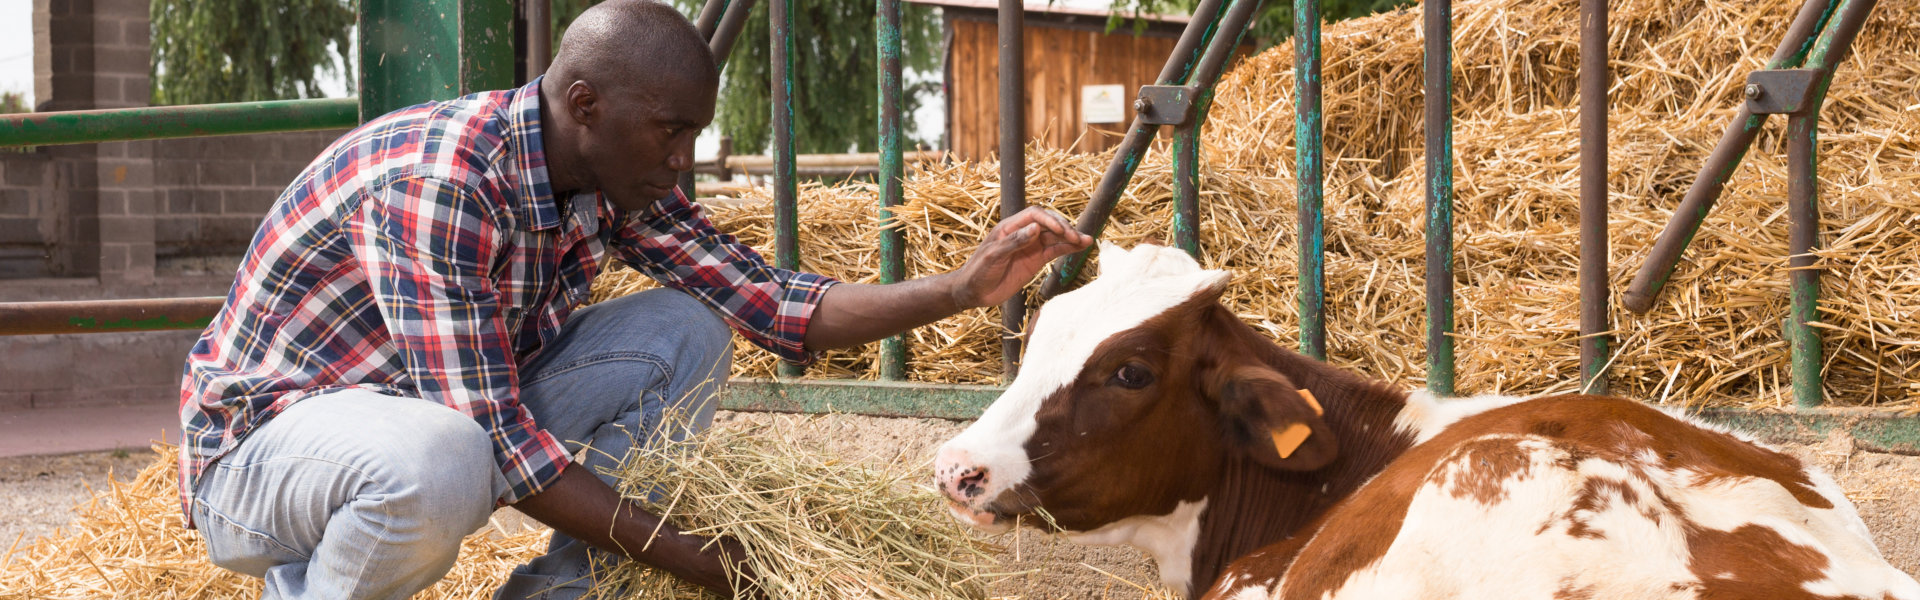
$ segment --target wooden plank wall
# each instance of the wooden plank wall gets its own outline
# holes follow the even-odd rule
[[[1173,37],[1134,34],[1125,26],[1108,35],[1094,28],[1051,26],[1029,12],[1025,32],[1029,139],[1042,139],[1048,146],[1092,153],[1117,145],[1126,124],[1085,125],[1081,121],[1080,94],[1083,85],[1120,84],[1130,99],[1142,85],[1151,85],[1177,40]],[[947,21],[952,30],[949,129],[952,148],[961,159],[980,159],[997,155],[999,146],[998,65],[997,30],[992,20],[953,18]],[[1126,115],[1131,116],[1130,100]]]

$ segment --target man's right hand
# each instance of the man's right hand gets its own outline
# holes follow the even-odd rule
[[[524,498],[512,506],[529,516],[559,531],[605,551],[612,552],[660,569],[726,597],[734,597],[732,569],[744,569],[745,551],[738,541],[723,538],[710,546],[708,538],[687,534],[629,500],[621,498],[612,488],[589,473],[586,466],[575,463],[567,466],[560,476],[541,492]]]

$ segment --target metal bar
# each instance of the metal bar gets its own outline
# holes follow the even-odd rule
[[[709,39],[710,51],[714,56],[717,66],[723,67],[729,57],[739,35],[743,30],[756,0],[734,0],[728,7],[718,27]]]
[[[1299,338],[1302,353],[1320,360],[1326,359],[1326,331],[1324,317],[1324,294],[1323,151],[1321,101],[1321,52],[1319,0],[1294,0],[1294,58],[1296,125],[1295,130],[1298,230],[1298,308],[1300,323]]]
[[[880,280],[883,285],[905,280],[905,240],[902,230],[888,226],[894,221],[891,208],[901,204],[904,197],[903,181],[904,165],[901,112],[904,101],[901,54],[901,0],[876,0],[876,41],[879,64],[878,91],[880,102],[878,118],[879,150],[879,217],[883,225],[879,232]],[[904,333],[881,340],[879,367],[881,380],[904,380],[907,373],[907,357]]]
[[[1024,8],[1022,0],[1000,0],[998,9],[1000,154],[1000,220],[1008,219],[1026,207],[1024,149],[1026,138],[1024,47]],[[1017,374],[1021,352],[1021,336],[1025,318],[1025,292],[1020,291],[1002,305],[1003,378],[1010,380]]]
[[[1175,129],[1172,152],[1175,188],[1176,211],[1174,218],[1175,244],[1197,259],[1201,257],[1199,230],[1199,166],[1200,134],[1213,98],[1213,88],[1225,66],[1237,49],[1252,15],[1257,13],[1263,0],[1236,0],[1216,32],[1209,40],[1206,52],[1185,85],[1198,91],[1187,116]]]
[[[491,90],[511,89],[515,87],[513,33],[514,7],[511,2],[492,0],[461,0],[457,2],[459,10],[459,88],[456,96]]]
[[[1607,135],[1608,111],[1607,93],[1610,77],[1607,59],[1608,0],[1581,0],[1580,35],[1580,65],[1577,82],[1580,99],[1581,145],[1580,254],[1579,258],[1581,378],[1583,393],[1604,395],[1608,393],[1606,370],[1610,355],[1610,297],[1608,275]]]
[[[81,301],[0,303],[0,335],[24,335],[121,332],[205,328],[223,305],[225,297],[194,297],[186,298]]]
[[[1622,306],[1635,313],[1644,313],[1650,310],[1706,216],[1718,199],[1764,122],[1764,115],[1753,115],[1743,103],[1709,156],[1621,298]],[[1766,69],[1792,68],[1801,64],[1812,46],[1816,35],[1834,12],[1839,0],[1806,0],[1767,64]]]
[[[414,104],[457,97],[461,89],[459,19],[450,17],[459,14],[458,0],[361,0],[358,28],[360,61],[359,98],[361,115],[368,120]]]
[[[293,100],[140,108],[53,112],[0,115],[0,146],[79,144],[116,141],[232,135],[345,128],[359,124],[358,100],[352,98]]]
[[[728,0],[708,0],[699,15],[696,25],[697,32],[708,41],[710,52],[713,56],[717,67],[731,51],[733,41],[751,9],[751,0],[745,0],[730,4]],[[695,171],[691,169],[679,174],[677,185],[685,197],[690,199],[697,197],[697,189],[695,185]],[[727,33],[724,42],[717,37],[722,27],[731,27],[732,31]],[[735,11],[735,4],[745,4],[743,10]]]
[[[800,269],[797,202],[797,179],[795,171],[793,131],[792,77],[793,59],[792,31],[793,23],[789,0],[770,0],[772,74],[772,115],[774,170],[773,192],[775,201],[776,260],[779,268],[793,270]],[[790,363],[782,362],[777,371],[784,377],[797,377],[804,374],[804,368]]]
[[[1889,411],[1859,408],[1820,408],[1790,413],[1749,411],[1736,409],[1706,409],[1694,415],[1707,421],[1731,427],[1773,442],[1820,443],[1835,429],[1847,431],[1856,447],[1876,452],[1920,456],[1920,418],[1905,416]]]
[[[527,71],[529,80],[544,75],[551,63],[553,43],[552,35],[551,0],[526,0],[527,36]]]
[[[1451,0],[1426,0],[1423,4],[1425,42],[1424,61],[1424,84],[1426,177],[1425,270],[1427,318],[1427,388],[1434,396],[1449,397],[1455,395],[1455,358],[1452,334],[1454,327],[1453,182],[1453,154],[1451,108]]]
[[[1095,238],[1099,237],[1114,206],[1130,181],[1148,145],[1160,127],[1147,123],[1136,114],[1087,205],[1076,221],[1076,229]],[[1225,0],[1202,0],[1156,80],[1157,85],[1176,85],[1185,81],[1227,7]],[[1089,259],[1092,249],[1062,257],[1054,262],[1053,272],[1043,284],[1038,294],[1044,299],[1056,295],[1077,278]]]
[[[1808,55],[1806,63],[1824,71],[1801,112],[1789,115],[1787,141],[1789,187],[1788,193],[1790,306],[1786,330],[1789,345],[1792,394],[1797,408],[1807,409],[1823,404],[1823,349],[1819,330],[1809,324],[1820,320],[1818,308],[1821,272],[1814,251],[1819,241],[1818,125],[1821,108],[1832,76],[1877,0],[1847,0],[1836,21],[1824,31]]]
[[[992,386],[834,380],[830,381],[806,380],[732,379],[722,389],[719,407],[726,410],[768,412],[858,414],[891,417],[916,417],[960,420],[977,418],[1005,389]]]

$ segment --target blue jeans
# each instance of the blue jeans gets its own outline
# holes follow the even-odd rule
[[[405,598],[436,583],[454,564],[462,538],[482,526],[506,490],[486,432],[471,418],[437,403],[355,390],[303,399],[258,429],[201,477],[191,511],[215,564],[264,579],[266,598]],[[702,430],[712,421],[713,396],[731,368],[731,334],[724,322],[704,305],[683,293],[659,288],[577,310],[547,349],[521,367],[521,402],[542,428],[584,455],[580,462],[611,484],[613,477],[603,474],[636,445]],[[556,531],[547,553],[514,570],[496,598],[578,598],[591,586],[590,568],[600,551]]]

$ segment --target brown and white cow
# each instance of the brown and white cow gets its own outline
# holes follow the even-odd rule
[[[1920,584],[1884,561],[1850,503],[1828,475],[1734,433],[1621,399],[1586,396],[1488,397],[1440,402],[1422,392],[1401,391],[1281,348],[1235,317],[1216,300],[1229,279],[1175,250],[1147,245],[1128,251],[1105,245],[1100,278],[1047,303],[1037,316],[1021,373],[977,422],[939,449],[935,476],[956,517],[981,529],[1004,530],[1018,517],[1043,513],[1078,542],[1135,545],[1156,559],[1164,583],[1185,593],[1235,598],[1843,598],[1920,600]]]

